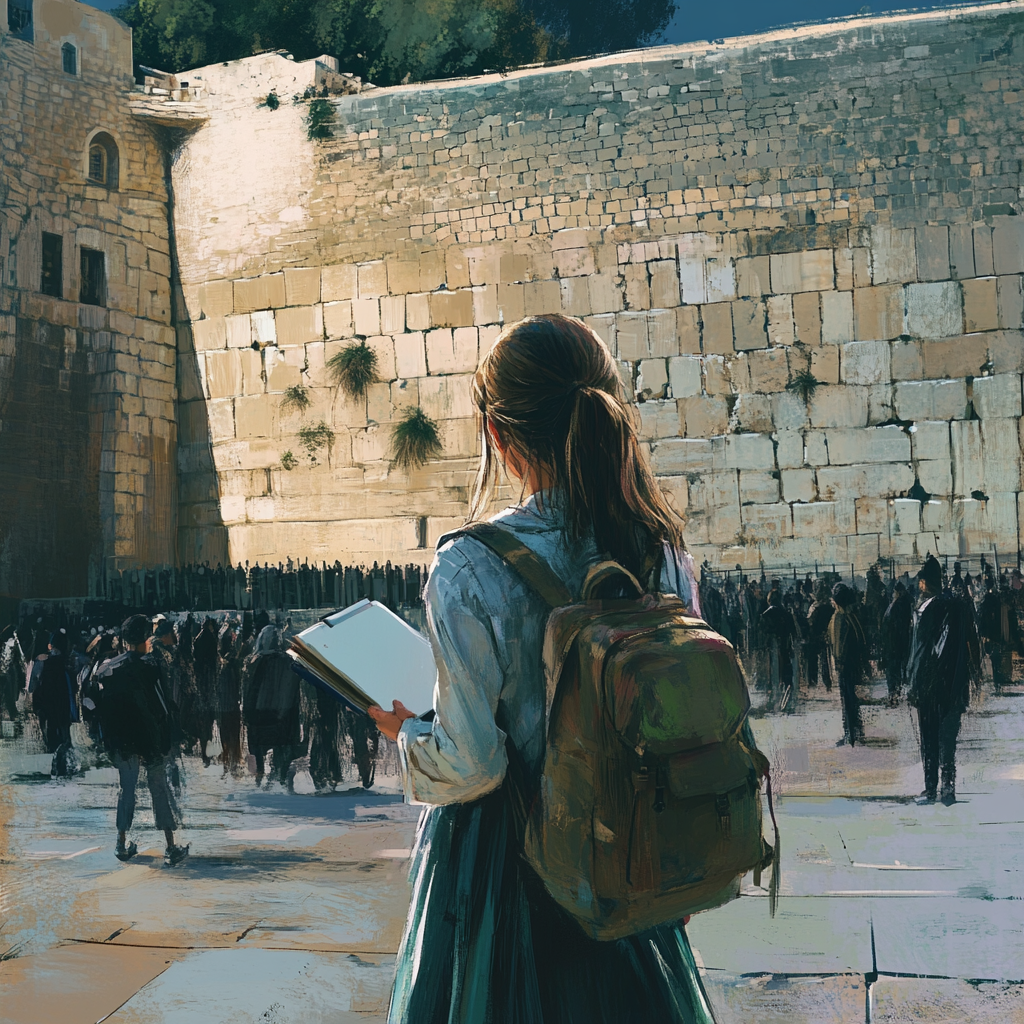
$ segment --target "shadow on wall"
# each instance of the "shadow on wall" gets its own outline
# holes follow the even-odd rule
[[[16,341],[13,365],[0,408],[0,596],[54,596],[88,592],[90,566],[95,573],[101,561],[102,545],[99,511],[99,486],[103,412],[92,407],[93,390],[82,332],[18,316],[16,323]]]

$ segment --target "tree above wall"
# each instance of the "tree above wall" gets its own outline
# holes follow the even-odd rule
[[[287,49],[300,61],[325,53],[338,57],[343,69],[381,86],[507,70],[523,65],[645,45],[655,39],[676,10],[674,0],[611,0],[597,4],[575,0],[129,0],[114,12],[132,27],[136,62],[174,72],[276,49]]]

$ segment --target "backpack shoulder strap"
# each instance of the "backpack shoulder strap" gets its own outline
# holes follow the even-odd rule
[[[571,603],[573,599],[569,589],[544,560],[519,540],[508,530],[489,522],[476,522],[444,535],[438,542],[438,547],[450,540],[460,536],[470,536],[486,546],[496,554],[518,574],[552,609]]]

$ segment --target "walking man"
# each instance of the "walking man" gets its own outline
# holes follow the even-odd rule
[[[969,702],[971,677],[976,676],[979,663],[977,634],[959,599],[941,594],[941,566],[930,554],[917,576],[920,602],[915,615],[908,673],[909,687],[908,702],[918,710],[920,741],[925,783],[918,803],[933,803],[939,795],[946,806],[955,803],[956,745],[962,715]]]
[[[168,780],[168,754],[173,743],[174,707],[162,684],[159,669],[146,656],[150,648],[151,622],[145,615],[133,615],[122,626],[121,641],[127,650],[101,667],[98,676],[101,688],[99,709],[103,735],[120,780],[116,820],[118,834],[115,855],[124,862],[137,853],[137,844],[127,842],[127,833],[133,822],[140,765],[145,767],[156,827],[163,830],[166,839],[165,864],[176,865],[187,855],[190,847],[174,844],[174,831],[181,826],[181,811]]]
[[[894,707],[898,704],[904,685],[907,658],[909,654],[913,613],[912,602],[903,583],[898,581],[894,588],[892,598],[882,618],[881,631],[881,653],[887,677],[889,706]]]
[[[863,681],[868,662],[868,653],[866,637],[855,608],[856,593],[852,588],[841,582],[834,585],[832,592],[833,615],[828,627],[829,646],[839,687],[842,709],[844,736],[836,745],[863,743],[864,735],[859,699],[856,688]]]

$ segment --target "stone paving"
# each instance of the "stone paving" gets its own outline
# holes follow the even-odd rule
[[[126,866],[112,858],[114,789],[108,768],[93,768],[81,779],[61,784],[45,779],[49,759],[8,738],[0,749],[0,864],[0,950],[18,954],[0,963],[0,1020],[5,1024],[185,1024],[385,1021],[393,962],[409,894],[405,874],[418,811],[403,804],[392,777],[374,787],[314,796],[255,790],[254,781],[186,760],[187,827],[179,834],[193,849],[183,866],[165,869],[148,805],[142,803],[133,833],[141,854]],[[853,749],[833,745],[841,732],[837,696],[820,691],[787,715],[755,710],[754,730],[777,770],[783,850],[782,895],[777,916],[770,919],[764,892],[747,885],[740,901],[694,918],[688,929],[722,1022],[1024,1021],[1024,782],[1023,693],[983,694],[963,723],[958,804],[918,807],[910,797],[922,788],[913,719],[906,708],[865,707],[868,743]]]

